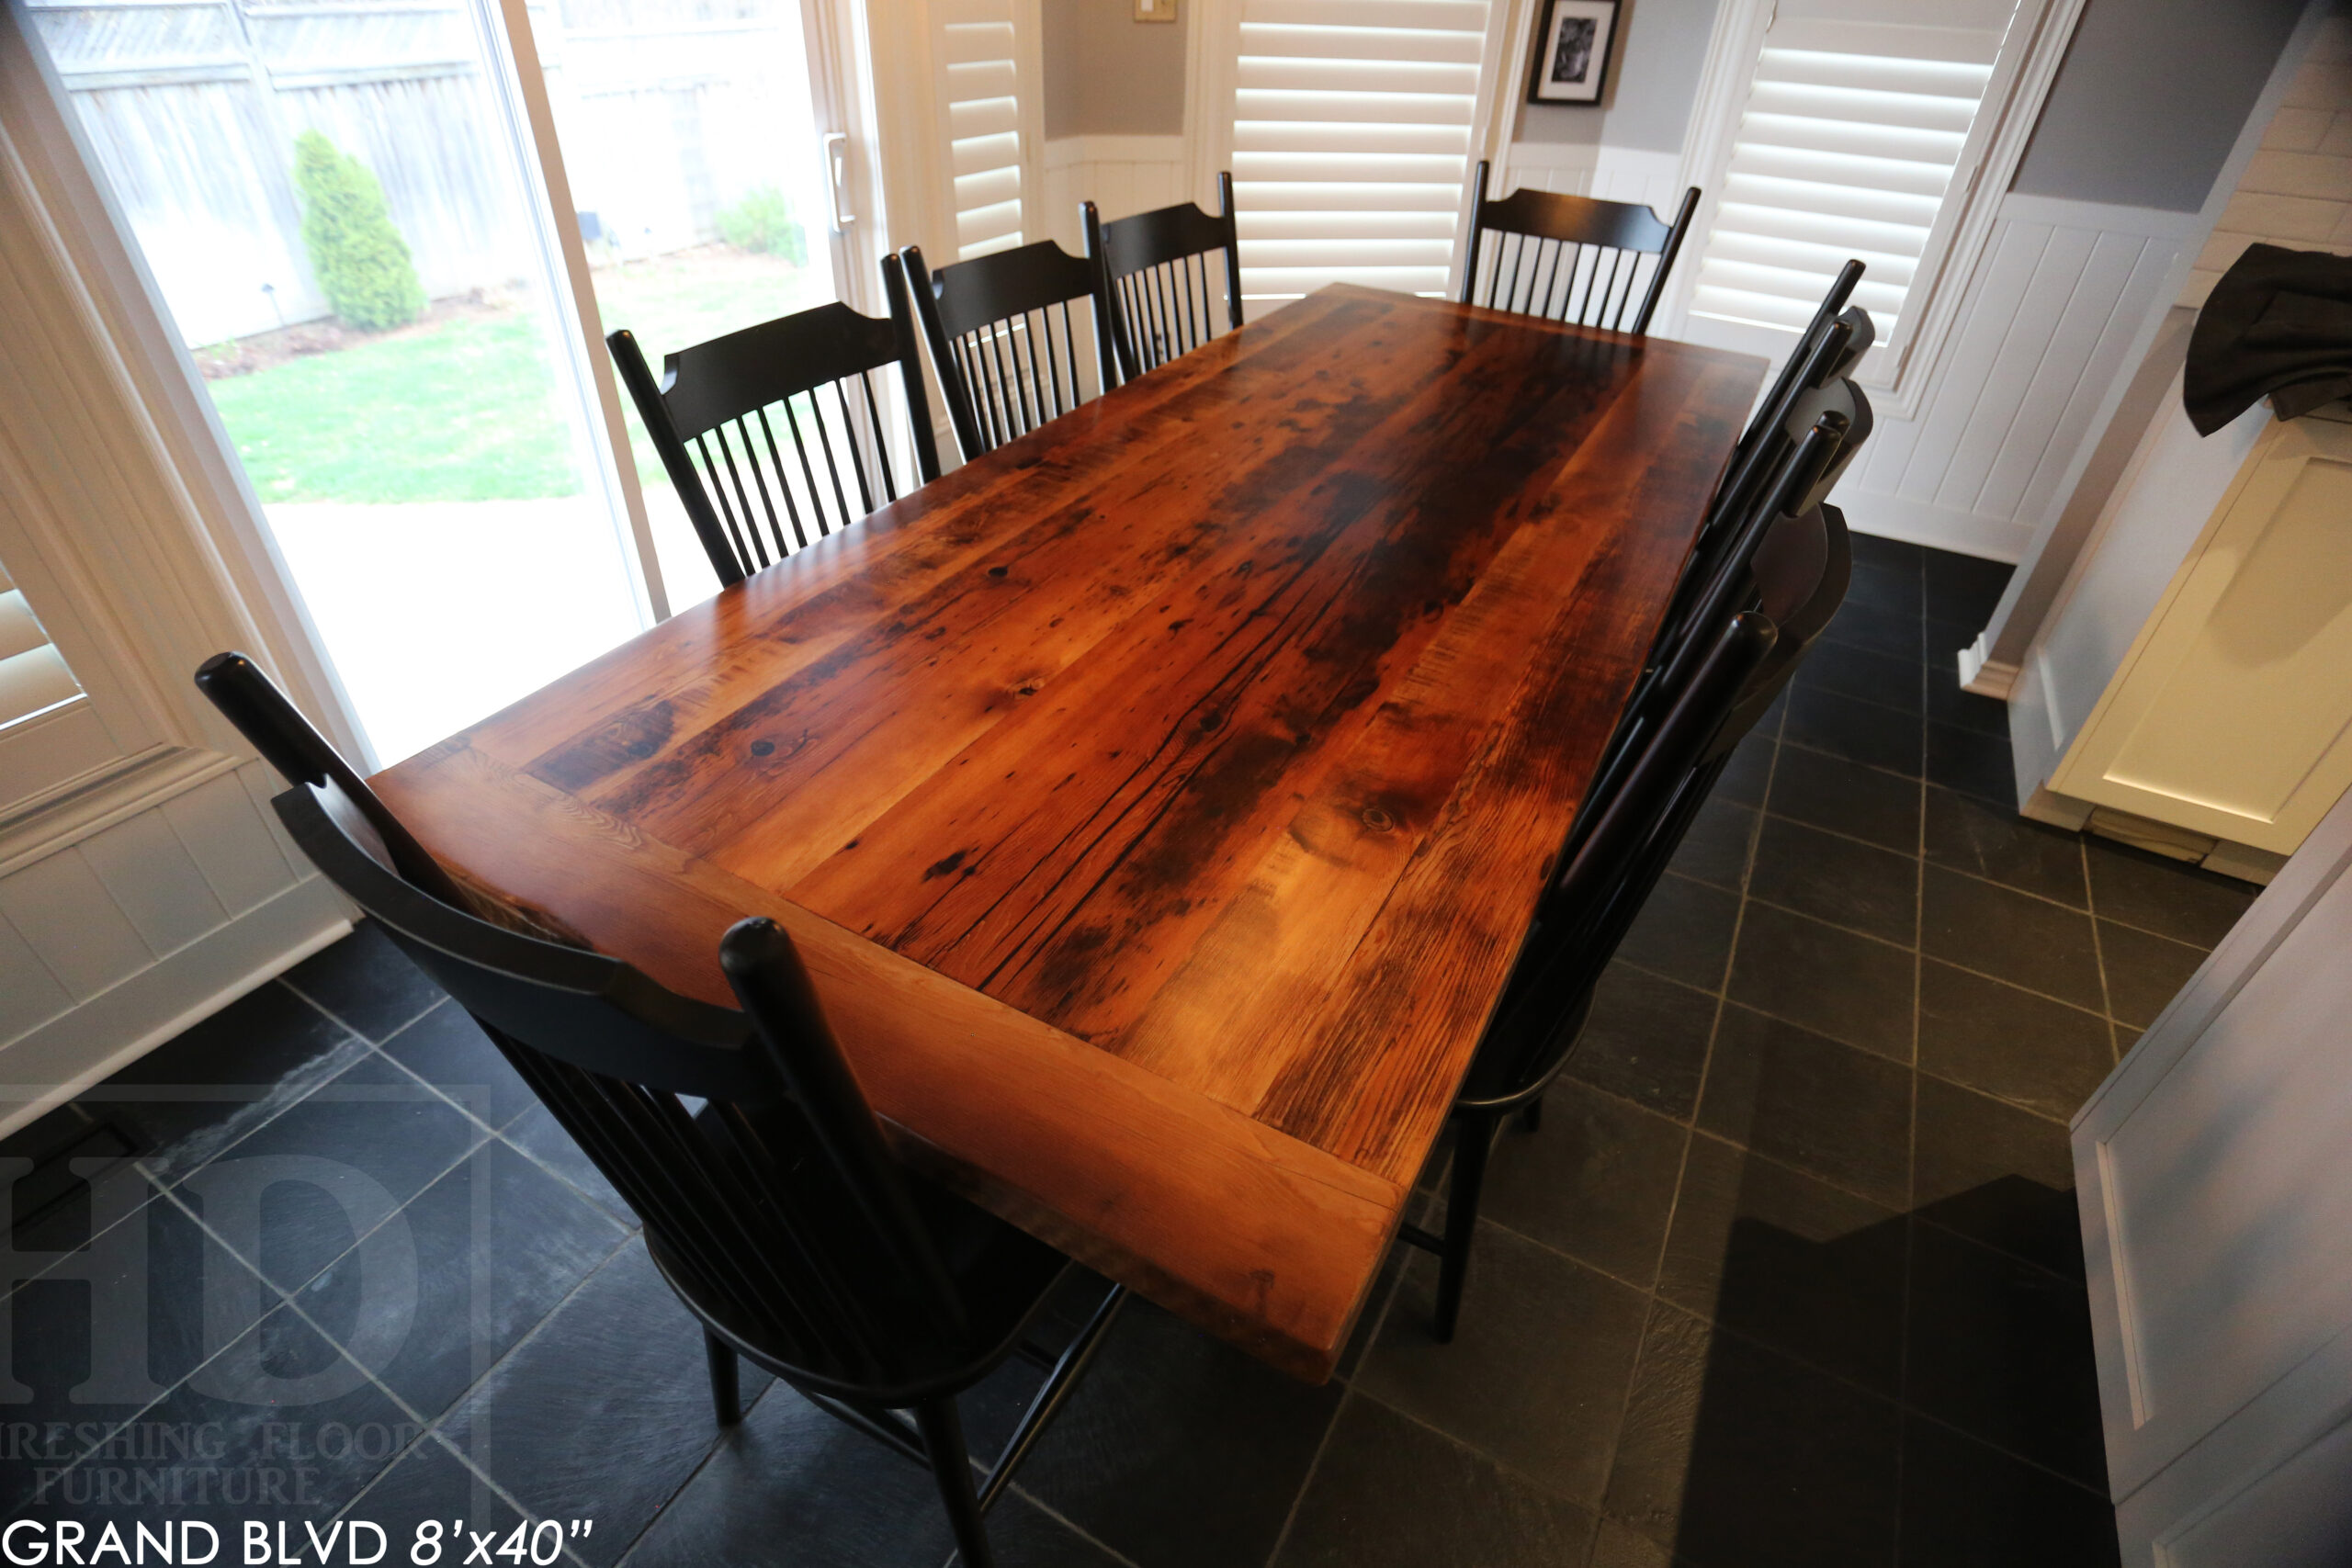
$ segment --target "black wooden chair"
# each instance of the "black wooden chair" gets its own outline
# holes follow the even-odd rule
[[[877,321],[834,301],[668,354],[657,382],[632,333],[616,330],[607,339],[621,378],[723,587],[865,516],[901,494],[874,374],[896,367],[910,421],[916,485],[938,477],[939,463],[903,276],[895,256],[882,264],[890,317]]]
[[[291,785],[274,804],[297,844],[395,943],[460,1002],[642,1220],[649,1254],[703,1328],[714,1400],[722,1425],[739,1420],[738,1356],[769,1371],[811,1402],[933,1470],[965,1563],[983,1568],[992,1560],[982,1519],[1091,1359],[1125,1295],[1114,1288],[1058,1357],[1028,1347],[1025,1337],[1051,1293],[1077,1267],[1049,1247],[903,1169],[892,1156],[786,933],[765,918],[739,921],[718,944],[741,1011],[673,993],[624,962],[541,935],[541,928],[467,895],[248,659],[223,653],[198,671],[197,684]],[[955,1397],[1017,1353],[1050,1371],[996,1464],[976,1485]]]
[[[1094,258],[1072,256],[1049,239],[930,271],[916,245],[900,253],[962,457],[967,461],[1075,408],[1114,382],[1115,371]],[[1091,321],[1082,329],[1070,307],[1084,301]],[[1081,374],[1081,340],[1089,340],[1083,355],[1091,373]]]
[[[1236,214],[1230,172],[1218,175],[1220,210],[1214,215],[1189,202],[1102,223],[1092,202],[1083,204],[1090,250],[1101,265],[1110,334],[1121,379],[1129,379],[1194,348],[1215,335],[1212,276],[1215,257],[1222,256],[1223,314],[1229,329],[1243,326]]]
[[[1859,388],[1842,378],[1792,400],[1783,422],[1782,455],[1769,489],[1737,517],[1708,525],[1691,558],[1686,562],[1640,673],[1594,773],[1586,799],[1595,807],[1621,785],[1650,733],[1688,680],[1711,632],[1725,616],[1758,602],[1754,559],[1780,519],[1804,513],[1821,504],[1868,438],[1872,426],[1869,402]],[[1597,818],[1596,810],[1580,811],[1566,852],[1572,853]]]
[[[1498,200],[1487,200],[1490,164],[1481,159],[1474,175],[1470,231],[1460,302],[1636,334],[1645,334],[1701,195],[1697,187],[1688,188],[1671,223],[1640,205],[1521,188]]]
[[[1850,554],[1842,516],[1832,507],[1820,505],[1775,521],[1751,565],[1754,604],[1717,621],[1660,721],[1648,730],[1627,774],[1606,796],[1589,796],[1559,873],[1546,888],[1503,996],[1452,1111],[1454,1143],[1443,1234],[1407,1224],[1403,1238],[1439,1256],[1440,1275],[1433,1330],[1439,1341],[1451,1341],[1457,1324],[1487,1163],[1496,1134],[1515,1112],[1531,1132],[1539,1127],[1542,1095],[1571,1058],[1599,980],[1737,744],[1785,685],[1845,596],[1850,575]]]
[[[1866,310],[1846,305],[1866,269],[1859,259],[1849,259],[1843,266],[1754,413],[1729,459],[1710,512],[1710,526],[1745,509],[1784,456],[1789,442],[1784,431],[1797,396],[1826,387],[1832,378],[1848,374],[1872,344],[1875,326]]]

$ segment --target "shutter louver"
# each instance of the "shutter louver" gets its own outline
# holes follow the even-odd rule
[[[1804,326],[1842,262],[1859,256],[1869,269],[1852,301],[1871,311],[1882,344],[1893,341],[1917,270],[1959,172],[2002,41],[2002,30],[1886,23],[1830,23],[1808,18],[1776,23],[1767,33],[1729,159],[1690,305],[1691,315],[1793,332]]]
[[[0,567],[0,732],[83,697],[82,690],[62,659],[48,638],[23,595]]]
[[[1006,0],[934,0],[940,98],[945,107],[958,260],[1016,247],[1023,243],[1023,163],[1019,76],[1013,14]]]
[[[1425,295],[1445,293],[1466,169],[1489,5],[1479,0],[1244,0],[1235,90],[1233,155],[1243,290],[1253,314],[1338,280]]]

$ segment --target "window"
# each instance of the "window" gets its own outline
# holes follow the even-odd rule
[[[1727,0],[1693,128],[1693,175],[1708,195],[1697,264],[1684,281],[1683,336],[1769,355],[1783,354],[1849,255],[1869,267],[1854,300],[1873,313],[1879,344],[1861,369],[1866,384],[1895,388],[1907,363],[1932,358],[1933,332],[1950,319],[1951,300],[1937,310],[1939,279],[1962,276],[1989,224],[1991,202],[1971,197],[2005,188],[2078,6],[2073,0],[1958,0],[1928,11],[1901,0]]]
[[[28,803],[120,760],[128,748],[110,731],[4,564],[0,564],[0,818]]]
[[[1487,0],[1241,0],[1230,119],[1244,295],[1253,313],[1339,280],[1420,294],[1446,293],[1482,81],[1490,7]]]

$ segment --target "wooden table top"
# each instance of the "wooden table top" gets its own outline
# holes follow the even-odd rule
[[[1431,1146],[1761,374],[1758,360],[1340,285],[1191,353],[667,622],[376,781],[390,804],[459,875],[557,919],[678,990],[732,1005],[715,955],[722,930],[746,913],[775,915],[798,942],[854,1067],[910,1158],[1065,1250],[1303,1377],[1328,1376]]]

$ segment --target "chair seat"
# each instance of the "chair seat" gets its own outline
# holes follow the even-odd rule
[[[909,1193],[967,1312],[969,1333],[960,1344],[933,1344],[916,1353],[894,1388],[877,1399],[872,1382],[839,1366],[811,1361],[782,1325],[762,1321],[725,1292],[712,1290],[650,1222],[644,1227],[648,1249],[660,1271],[696,1315],[752,1361],[796,1386],[836,1397],[896,1408],[969,1385],[1010,1352],[1063,1278],[1076,1267],[1066,1256],[935,1183],[908,1173]]]

